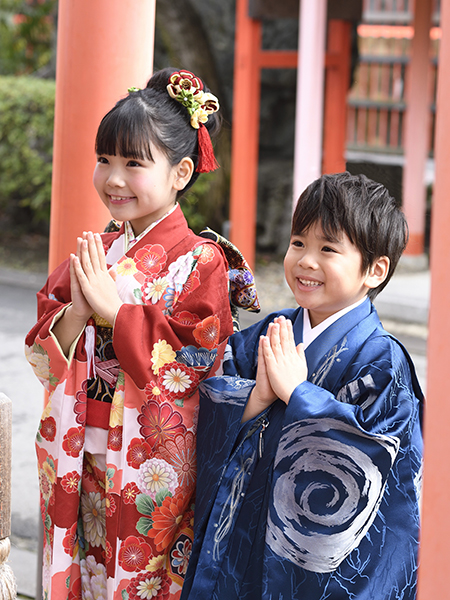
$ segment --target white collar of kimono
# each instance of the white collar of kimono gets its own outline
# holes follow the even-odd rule
[[[178,203],[175,203],[172,209],[171,209],[162,217],[158,220],[152,223],[140,234],[136,237],[130,222],[126,221],[124,225],[125,236],[124,245],[124,254],[141,239],[152,229],[171,214],[172,214],[177,207]]]
[[[176,203],[175,206],[160,219],[148,226],[140,235],[136,237],[130,223],[125,221],[124,226],[124,233],[113,241],[106,254],[106,258],[108,267],[109,268],[122,258],[127,251],[134,245],[153,228],[159,223],[169,216],[176,209],[177,205]]]
[[[308,309],[304,309],[303,318],[303,339],[304,349],[306,349],[320,334],[341,317],[364,302],[368,296],[364,296],[362,299],[351,305],[346,307],[335,313],[320,323],[320,324],[313,328],[311,326]]]

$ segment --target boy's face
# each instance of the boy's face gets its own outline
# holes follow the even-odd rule
[[[333,314],[363,298],[368,293],[368,288],[365,283],[369,275],[362,273],[362,257],[360,252],[344,232],[339,240],[331,240],[326,238],[320,225],[315,224],[306,231],[291,237],[290,244],[284,260],[285,276],[298,304],[303,307],[308,309],[312,328]]]

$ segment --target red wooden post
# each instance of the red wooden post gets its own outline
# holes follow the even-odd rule
[[[51,271],[76,248],[76,237],[86,230],[102,231],[109,220],[109,213],[102,205],[92,185],[92,175],[95,164],[94,145],[96,131],[101,119],[117,100],[126,95],[129,87],[143,87],[152,72],[155,0],[78,0],[71,2],[60,0],[59,4],[54,145],[49,267]]]
[[[243,253],[250,266],[254,267],[255,251],[258,157],[260,100],[260,71],[257,58],[261,43],[261,23],[248,17],[248,0],[236,0],[236,25],[233,106],[232,153],[231,160],[230,227],[230,238]]]
[[[450,420],[450,403],[448,399],[448,366],[450,362],[450,321],[448,313],[450,293],[450,256],[448,248],[448,240],[450,228],[450,204],[447,199],[450,186],[450,114],[447,107],[450,96],[450,0],[442,0],[441,5],[441,16],[442,38],[439,59],[435,153],[435,183],[432,213],[431,260],[431,292],[428,349],[427,402],[425,416],[425,453],[423,503],[418,600],[443,599],[448,597],[448,566],[450,555],[450,514],[448,508],[448,500],[450,492],[450,469],[448,463],[450,452],[450,437],[448,431]]]
[[[405,165],[403,175],[403,209],[409,225],[410,237],[405,253],[411,255],[421,255],[424,250],[425,218],[426,206],[426,190],[424,181],[425,169],[429,145],[430,97],[430,88],[429,83],[431,75],[429,52],[432,0],[415,0],[414,35],[412,42],[411,60],[408,77],[407,109],[405,127]]]
[[[351,22],[333,19],[328,22],[328,31],[325,84],[323,152],[322,173],[333,173],[345,171],[346,163],[345,156],[346,134],[347,96],[349,87],[350,75],[351,45]]]

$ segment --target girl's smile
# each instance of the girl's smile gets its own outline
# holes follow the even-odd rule
[[[119,155],[98,155],[93,179],[95,187],[102,201],[108,208],[113,218],[119,221],[130,221],[136,235],[140,234],[150,225],[164,216],[175,204],[178,190],[183,188],[186,184],[180,171],[180,166],[186,158],[177,165],[172,166],[166,156],[156,147],[152,148],[153,160],[132,158]]]

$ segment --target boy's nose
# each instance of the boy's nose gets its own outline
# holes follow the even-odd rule
[[[318,265],[316,260],[312,252],[307,252],[305,251],[300,258],[298,262],[299,266],[306,269],[317,269]]]

